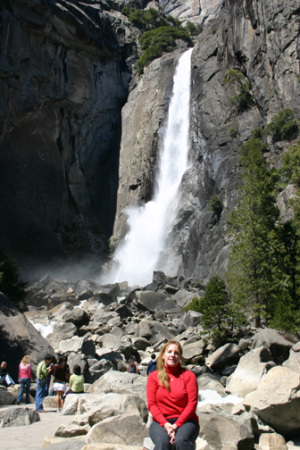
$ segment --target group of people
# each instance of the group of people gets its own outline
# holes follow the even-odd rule
[[[57,412],[60,412],[63,406],[65,396],[71,393],[75,393],[76,394],[84,392],[84,375],[82,374],[80,365],[74,365],[73,370],[73,374],[70,374],[69,366],[65,357],[59,357],[56,362],[53,362],[50,354],[47,354],[43,360],[37,365],[37,387],[35,399],[36,409],[39,412],[43,412],[43,400],[48,395],[51,378],[53,374],[53,384],[52,389],[56,396]]]
[[[43,412],[43,400],[48,395],[51,379],[51,375],[53,375],[53,383],[52,390],[56,397],[57,411],[60,412],[63,406],[64,399],[67,394],[74,393],[84,393],[84,375],[82,374],[80,365],[73,366],[73,374],[71,374],[65,357],[59,357],[56,362],[51,355],[47,354],[42,361],[38,364],[36,374],[36,386],[35,403],[37,412]],[[30,404],[30,386],[33,381],[33,377],[29,355],[25,355],[20,362],[18,369],[18,380],[20,385],[20,389],[15,403],[20,404],[23,400],[25,392],[25,403]],[[0,386],[5,387],[15,384],[14,380],[10,376],[7,370],[7,364],[4,360],[0,366]]]
[[[155,445],[155,450],[169,450],[173,448],[177,450],[195,450],[195,441],[199,433],[199,422],[196,412],[198,397],[198,387],[195,374],[182,366],[182,347],[178,341],[169,341],[161,349],[157,359],[155,354],[151,355],[151,360],[146,368],[148,377],[146,391],[148,408],[153,418],[150,428],[150,436]],[[51,374],[53,377],[53,390],[56,395],[57,411],[61,410],[66,395],[70,393],[79,393],[84,392],[84,377],[81,373],[80,365],[74,365],[72,376],[65,357],[59,357],[55,363],[48,353],[37,367],[37,387],[35,401],[37,411],[43,412],[43,400],[48,394]],[[30,358],[27,354],[19,364],[19,375],[20,391],[16,402],[21,403],[25,390],[25,403],[29,403],[29,393],[32,374],[30,363]],[[136,358],[132,357],[128,364],[128,373],[139,373]],[[4,381],[7,374],[6,365],[2,363],[0,369],[0,382]]]

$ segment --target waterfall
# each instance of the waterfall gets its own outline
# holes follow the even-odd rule
[[[190,108],[191,59],[191,48],[179,57],[173,80],[173,90],[169,106],[167,123],[159,153],[159,168],[157,176],[157,187],[152,201],[138,207],[128,207],[125,211],[128,216],[127,222],[129,230],[124,239],[117,248],[114,255],[113,266],[109,275],[105,277],[108,282],[127,281],[129,285],[145,285],[152,281],[153,271],[165,268],[159,266],[159,259],[161,252],[165,250],[164,245],[170,227],[176,213],[176,199],[182,176],[188,168]]]

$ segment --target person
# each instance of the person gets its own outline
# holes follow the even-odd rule
[[[129,373],[134,373],[139,374],[139,370],[137,362],[135,356],[131,356],[128,361],[128,365],[127,370]]]
[[[69,381],[70,372],[69,367],[67,363],[66,358],[61,356],[57,359],[57,364],[52,367],[52,373],[54,377],[53,389],[56,394],[57,412],[61,412],[63,406],[64,400],[64,395],[67,389],[67,385]]]
[[[37,388],[35,397],[36,411],[40,412],[44,412],[43,406],[43,402],[44,398],[48,395],[50,380],[51,368],[50,363],[51,365],[52,358],[50,354],[46,354],[43,360],[38,364],[36,376],[37,376],[36,382]]]
[[[194,373],[182,367],[181,362],[182,352],[182,348],[179,342],[175,341],[169,341],[162,348],[157,359],[157,370],[150,373],[147,382],[147,398],[148,408],[153,418],[150,428],[150,436],[155,445],[155,450],[167,450],[171,449],[173,444],[176,450],[193,450],[195,447],[195,441],[199,433],[199,420],[196,414],[196,410],[198,401],[198,387],[196,377]]]
[[[148,375],[155,370],[157,370],[157,364],[156,357],[155,353],[152,353],[151,355],[151,359],[147,366],[147,372],[146,370],[147,375]]]
[[[81,374],[81,369],[80,365],[74,365],[73,370],[73,374],[70,376],[69,381],[69,388],[67,392],[64,394],[67,395],[73,393],[84,393],[84,376],[85,375]]]
[[[15,383],[14,381],[9,374],[7,368],[7,363],[6,361],[2,361],[0,367],[0,385],[7,387],[11,385],[14,385]]]
[[[32,374],[30,362],[30,357],[29,355],[25,355],[22,359],[19,365],[18,375],[18,379],[20,386],[20,390],[18,394],[17,400],[17,404],[21,403],[23,399],[23,394],[25,389],[25,403],[28,404],[30,403],[30,384],[32,380]]]

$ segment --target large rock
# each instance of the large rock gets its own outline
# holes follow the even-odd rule
[[[206,365],[213,370],[219,370],[227,365],[235,363],[239,360],[240,354],[240,349],[238,345],[234,344],[229,344],[229,343],[222,346],[216,350],[210,355],[206,359]]]
[[[264,376],[270,368],[274,366],[270,352],[266,349],[261,347],[247,353],[241,357],[233,374],[228,377],[226,385],[226,391],[243,398],[252,391],[256,390]]]
[[[8,371],[16,383],[18,379],[18,365],[25,354],[29,354],[31,358],[32,367],[34,371],[37,365],[47,352],[55,356],[54,350],[35,328],[7,297],[0,292],[0,337],[1,359],[7,361],[8,365]]]
[[[253,391],[245,397],[244,402],[245,407],[249,409],[268,425],[275,429],[279,434],[286,435],[290,434],[299,430],[300,426],[300,395],[299,374],[287,368],[278,366],[271,369],[265,376],[257,390]]]
[[[126,393],[131,394],[135,394],[139,395],[143,398],[145,398],[146,388],[147,379],[141,375],[133,374],[127,372],[109,371],[100,378],[90,386],[88,392],[93,393],[109,393],[113,392],[121,394]]]
[[[27,408],[20,407],[18,408],[10,408],[0,411],[0,427],[7,427],[22,426],[29,425],[40,420],[40,417],[37,411]]]
[[[257,432],[257,425],[254,418],[246,415],[238,416],[233,416],[227,415],[215,408],[207,413],[198,411],[198,413],[200,424],[200,437],[206,440],[211,449],[218,450],[234,450],[238,449],[243,450],[253,450],[255,441],[255,435]]]
[[[273,359],[276,364],[281,364],[289,357],[289,353],[292,346],[293,346],[293,342],[289,341],[282,336],[277,330],[271,329],[266,328],[261,330],[255,335],[253,339],[251,348],[254,349],[260,347],[264,347],[268,349],[271,354]]]
[[[90,443],[107,443],[106,442],[118,444],[133,445],[138,445],[142,446],[144,438],[148,433],[146,425],[139,416],[131,414],[119,415],[108,418],[94,425],[87,435],[87,442]]]

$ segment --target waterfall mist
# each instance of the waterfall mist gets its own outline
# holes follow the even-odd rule
[[[173,80],[173,90],[169,106],[167,123],[159,150],[159,167],[156,179],[156,188],[153,199],[143,206],[126,208],[128,232],[115,251],[111,271],[103,277],[103,282],[116,282],[127,281],[129,285],[145,285],[152,281],[153,271],[165,269],[159,262],[161,253],[166,252],[165,244],[169,229],[176,213],[176,199],[179,186],[183,175],[188,168],[190,107],[191,59],[191,48],[179,57]]]

